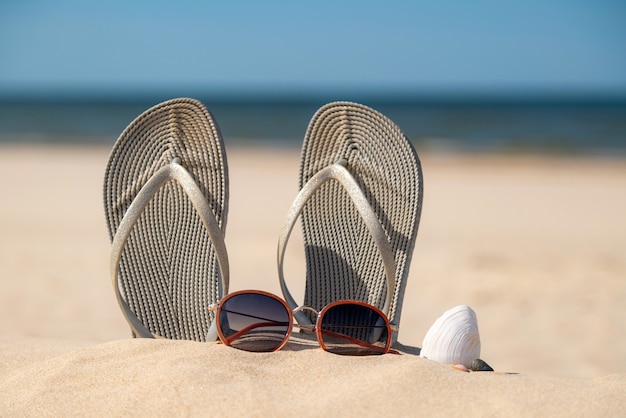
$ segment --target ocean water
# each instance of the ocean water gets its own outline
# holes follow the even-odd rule
[[[626,155],[626,100],[475,100],[463,99],[441,100],[409,99],[395,100],[374,98],[357,100],[379,111],[395,122],[418,147],[470,151]],[[112,143],[128,124],[139,114],[164,99],[88,99],[7,100],[0,101],[0,142],[39,143]],[[328,100],[259,98],[245,99],[219,99],[196,97],[208,107],[219,125],[226,144],[250,144],[300,147],[310,118]]]

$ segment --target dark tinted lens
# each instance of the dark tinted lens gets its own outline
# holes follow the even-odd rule
[[[384,354],[389,338],[387,324],[383,316],[369,307],[355,304],[339,304],[331,307],[323,313],[319,330],[322,339],[327,351],[337,354],[346,355],[369,355]]]
[[[278,349],[288,336],[289,326],[289,312],[280,301],[269,296],[260,294],[247,293],[233,296],[221,304],[220,308],[219,325],[226,344],[242,350],[256,352],[269,352]]]

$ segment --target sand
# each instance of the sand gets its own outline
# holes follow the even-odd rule
[[[400,324],[401,355],[360,358],[336,356],[294,338],[281,352],[264,354],[245,353],[222,345],[179,341],[131,339],[110,287],[108,267],[109,245],[102,204],[102,178],[110,147],[92,146],[1,145],[0,156],[0,416],[72,416],[77,415],[202,416],[216,414],[256,416],[376,416],[625,416],[626,408],[626,159],[606,157],[553,157],[457,154],[419,150],[425,177],[424,206]],[[226,238],[231,268],[231,290],[253,288],[280,294],[275,263],[278,234],[297,188],[299,150],[230,146],[227,140],[231,195]],[[424,334],[441,312],[460,304],[469,304],[477,313],[482,345],[481,357],[497,370],[493,373],[464,373],[417,356]],[[302,295],[304,264],[296,236],[289,245],[287,276],[294,295]]]

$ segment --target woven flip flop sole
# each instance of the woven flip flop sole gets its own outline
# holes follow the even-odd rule
[[[347,168],[356,179],[381,223],[393,250],[396,266],[396,282],[388,318],[393,323],[399,323],[406,281],[417,232],[421,212],[423,179],[419,159],[412,145],[398,127],[382,114],[368,107],[354,103],[338,102],[325,105],[312,117],[304,141],[300,171],[300,189],[317,172],[343,158],[347,160]],[[305,297],[304,304],[319,309],[331,302],[342,299],[360,300],[381,307],[386,297],[385,269],[376,245],[353,203],[342,186],[332,181],[323,185],[307,203],[302,213],[302,222],[307,270]]]
[[[134,227],[122,253],[118,278],[122,296],[140,321],[154,334],[167,338],[203,341],[212,319],[207,308],[221,298],[218,262],[210,237],[193,205],[179,184],[170,180],[154,195]],[[182,165],[192,176],[206,198],[223,232],[226,224],[228,193],[227,162],[219,128],[206,108],[196,100],[183,98],[171,100],[155,106],[139,116],[126,128],[113,147],[105,173],[104,196],[106,220],[111,240],[115,234],[126,211],[145,183],[154,173],[177,157]]]

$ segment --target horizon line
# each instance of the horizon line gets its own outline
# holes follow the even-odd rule
[[[169,99],[179,97],[193,97],[215,103],[269,102],[282,103],[306,103],[330,100],[370,100],[379,102],[410,103],[432,103],[495,102],[499,103],[516,102],[613,102],[617,103],[626,102],[626,90],[586,89],[538,89],[500,88],[446,89],[387,88],[373,87],[360,89],[356,87],[307,89],[299,88],[193,88],[189,86],[177,88],[144,88],[126,89],[122,88],[102,89],[63,89],[59,88],[33,89],[0,89],[0,103],[53,102],[99,103],[142,102]]]

